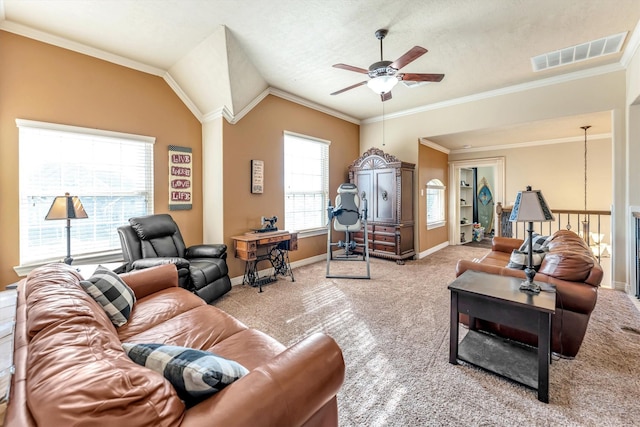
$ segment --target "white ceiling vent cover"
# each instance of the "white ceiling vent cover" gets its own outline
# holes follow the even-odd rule
[[[539,55],[531,58],[532,67],[534,72],[556,67],[570,64],[610,54],[617,53],[620,51],[628,32],[624,32],[588,42]]]

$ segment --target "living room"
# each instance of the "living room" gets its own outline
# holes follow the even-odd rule
[[[154,152],[154,212],[169,212],[167,153],[170,144],[191,148],[194,159],[203,159],[193,167],[194,190],[191,210],[171,211],[187,243],[224,243],[233,248],[231,237],[260,226],[260,216],[284,216],[282,177],[282,132],[287,131],[331,141],[329,187],[333,194],[340,183],[348,181],[347,169],[351,162],[373,146],[415,165],[416,252],[421,259],[452,243],[450,232],[425,230],[424,198],[419,192],[434,175],[451,188],[450,162],[502,157],[506,165],[502,201],[506,206],[514,201],[516,193],[529,184],[542,190],[551,207],[581,209],[583,200],[583,140],[581,119],[608,116],[601,128],[593,128],[594,138],[590,140],[589,209],[612,211],[610,287],[632,293],[634,289],[634,237],[630,214],[640,203],[640,171],[633,167],[634,159],[640,159],[640,107],[640,59],[638,25],[628,29],[626,49],[617,63],[591,69],[586,67],[569,75],[501,88],[488,88],[478,96],[466,98],[461,95],[452,100],[381,115],[383,104],[374,96],[368,113],[359,120],[270,86],[267,80],[252,89],[257,96],[231,94],[227,113],[211,106],[199,109],[201,117],[185,101],[186,88],[179,92],[153,67],[142,71],[138,62],[130,67],[98,50],[91,56],[83,47],[14,25],[7,13],[0,27],[0,48],[2,108],[0,112],[1,192],[7,200],[20,200],[17,118],[156,137]],[[20,279],[14,267],[20,266],[20,215],[17,203],[3,203],[0,207],[0,225],[4,231],[0,277],[3,287]],[[502,147],[502,141],[486,145],[492,149],[464,149],[460,142],[467,135],[492,130],[496,139],[500,130],[522,126],[520,139],[508,143],[522,143],[523,147]],[[325,258],[326,234],[302,238],[298,250],[290,254],[295,267]],[[531,129],[543,127],[561,118],[573,118],[575,134],[531,136]],[[254,158],[265,161],[264,194],[250,194],[250,163]],[[243,261],[228,257],[230,276],[239,284],[245,267]],[[415,44],[425,44],[433,55],[438,44],[404,39],[399,43],[402,51]],[[637,23],[640,12],[632,1],[626,13]],[[326,53],[332,62],[349,61],[337,52]],[[353,35],[377,46],[371,34]],[[240,83],[231,76],[229,86],[237,88]],[[442,70],[451,79],[455,70]]]

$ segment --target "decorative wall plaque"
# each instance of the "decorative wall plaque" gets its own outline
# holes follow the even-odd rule
[[[169,210],[188,210],[192,208],[192,149],[188,147],[181,147],[173,145],[169,145]]]
[[[264,162],[261,160],[251,160],[251,193],[259,194],[263,193],[264,177]]]

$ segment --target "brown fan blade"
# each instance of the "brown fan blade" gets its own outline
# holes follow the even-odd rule
[[[381,98],[382,102],[386,101],[392,98],[392,96],[391,92],[381,93]]]
[[[401,73],[396,75],[399,80],[404,81],[421,81],[436,82],[440,82],[444,78],[445,74],[432,74],[410,73]]]
[[[395,61],[389,65],[398,70],[407,65],[421,56],[426,53],[427,53],[427,49],[419,46],[415,46]]]
[[[367,83],[367,81],[363,81],[345,88],[340,90],[333,93],[330,94],[332,95],[336,95],[344,92],[357,87],[363,85]]]
[[[334,64],[333,67],[356,72],[366,74],[368,74],[368,70],[361,68],[340,63],[338,64]]]

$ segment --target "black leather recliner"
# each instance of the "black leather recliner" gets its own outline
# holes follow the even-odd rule
[[[129,225],[119,226],[118,230],[127,271],[137,270],[163,264],[175,264],[178,270],[180,286],[193,292],[209,303],[223,295],[231,289],[231,284],[228,274],[228,268],[226,263],[227,249],[226,244],[211,244],[195,245],[187,248],[177,225],[169,214],[156,214],[147,216],[129,219]]]

